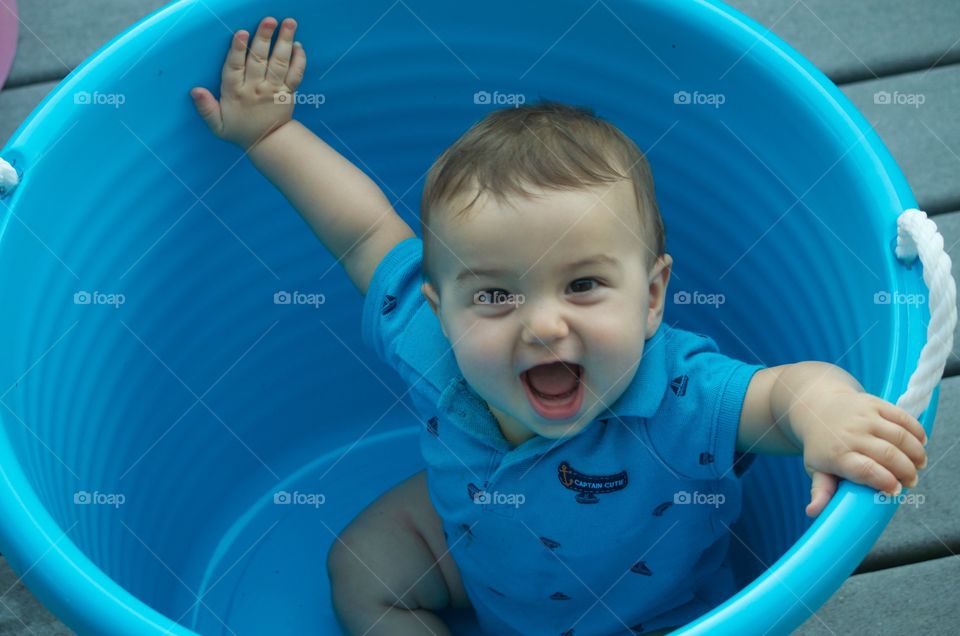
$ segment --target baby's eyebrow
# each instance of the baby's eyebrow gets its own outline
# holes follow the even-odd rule
[[[619,268],[620,260],[605,254],[595,254],[564,265],[559,269],[563,272],[574,270],[582,267],[594,265],[606,265]],[[490,277],[492,278],[505,276],[510,274],[509,270],[501,268],[465,268],[459,272],[455,279],[458,283],[467,278],[472,277]]]

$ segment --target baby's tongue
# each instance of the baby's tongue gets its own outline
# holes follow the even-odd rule
[[[575,371],[558,362],[534,367],[527,371],[528,382],[535,390],[544,395],[560,395],[568,392],[575,388],[578,380]]]

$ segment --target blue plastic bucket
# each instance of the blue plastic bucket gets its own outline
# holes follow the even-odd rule
[[[916,204],[903,175],[869,125],[830,81],[789,47],[751,20],[715,2],[487,2],[468,5],[443,1],[339,3],[204,0],[177,2],[125,31],[65,79],[39,106],[0,153],[22,173],[22,184],[3,201],[0,247],[0,550],[31,589],[66,624],[83,634],[336,633],[324,563],[333,537],[376,496],[422,467],[416,436],[420,422],[400,400],[406,388],[359,341],[360,296],[300,218],[236,148],[214,139],[194,112],[188,91],[195,84],[216,88],[231,30],[252,29],[263,15],[297,17],[309,64],[296,116],[377,180],[411,226],[416,227],[422,175],[443,149],[488,111],[513,101],[545,98],[590,105],[647,149],[675,263],[671,291],[722,293],[723,304],[669,302],[666,323],[708,334],[729,354],[771,365],[815,358],[836,363],[853,373],[869,391],[894,401],[905,388],[925,339],[925,305],[875,302],[875,293],[924,293],[919,266],[905,267],[894,256],[897,215]],[[810,482],[797,458],[760,457],[747,474],[745,514],[732,531],[742,592],[691,626],[687,633],[787,632],[820,606],[857,566],[896,509],[874,503],[872,489],[844,483],[816,524],[804,517]],[[313,304],[275,303],[281,293],[317,294]],[[937,394],[921,419],[930,430]]]

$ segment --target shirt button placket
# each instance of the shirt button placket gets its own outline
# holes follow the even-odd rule
[[[498,481],[499,471],[503,454],[497,451],[493,451],[491,454],[487,469],[485,488],[489,491],[493,486],[494,482]]]

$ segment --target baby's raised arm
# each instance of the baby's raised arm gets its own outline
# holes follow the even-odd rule
[[[399,242],[415,234],[396,212],[378,186],[358,168],[292,117],[294,106],[293,94],[302,81],[306,65],[306,55],[302,46],[293,39],[297,24],[292,18],[284,19],[271,56],[270,43],[277,24],[274,18],[266,17],[261,22],[247,51],[248,32],[241,30],[234,34],[222,71],[219,102],[206,88],[196,87],[190,90],[196,109],[215,135],[244,149],[256,167],[282,192],[344,268],[361,293],[365,294],[375,269],[385,254]]]

